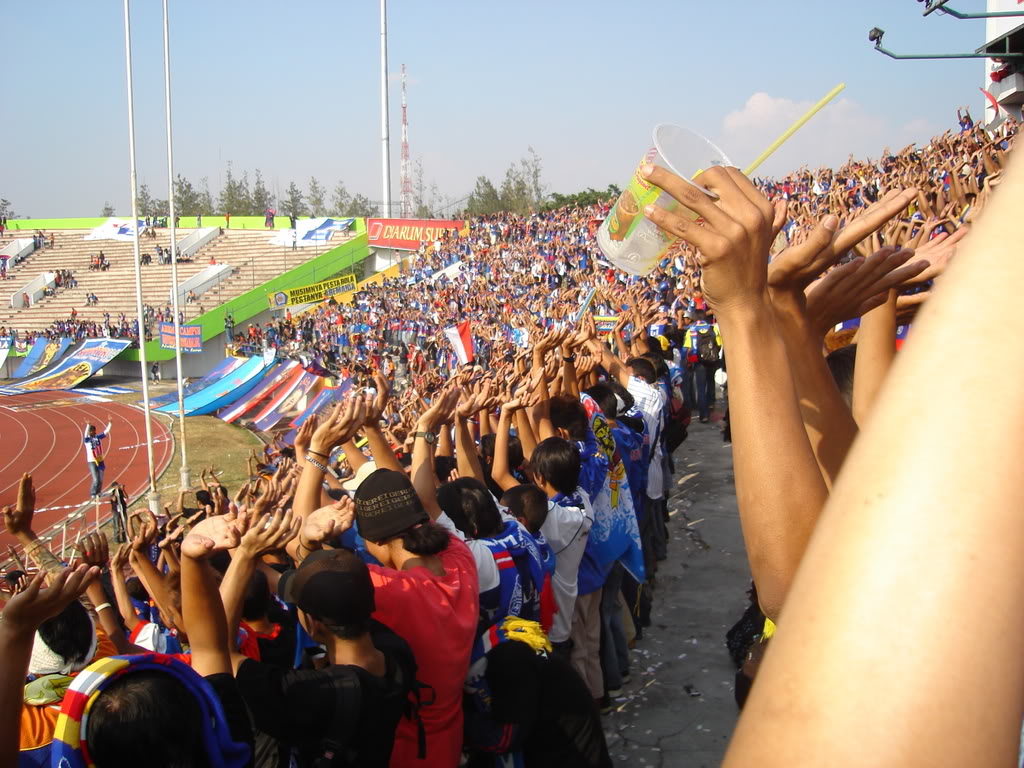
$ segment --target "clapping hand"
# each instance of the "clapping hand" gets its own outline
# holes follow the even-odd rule
[[[63,569],[55,576],[50,576],[50,586],[45,589],[41,588],[47,576],[46,571],[41,571],[29,581],[25,589],[11,598],[3,608],[2,619],[2,628],[22,636],[30,635],[46,620],[59,614],[73,601],[79,598],[85,590],[98,576],[100,571],[98,567],[83,564],[74,569]]]

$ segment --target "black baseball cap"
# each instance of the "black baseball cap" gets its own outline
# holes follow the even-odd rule
[[[278,593],[282,600],[295,605],[304,612],[322,621],[336,625],[354,624],[368,620],[375,609],[374,588],[367,565],[356,555],[347,549],[317,550],[304,559],[297,569],[291,569],[281,575],[278,586]]]
[[[362,480],[354,496],[356,517],[360,536],[367,541],[378,543],[392,538],[430,519],[410,480],[404,473],[386,469],[379,469]]]

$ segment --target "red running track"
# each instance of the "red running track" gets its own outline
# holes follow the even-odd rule
[[[115,480],[123,484],[131,500],[148,489],[144,415],[141,409],[123,403],[97,402],[72,392],[40,392],[0,397],[0,443],[5,449],[0,455],[0,505],[15,504],[19,480],[24,472],[33,474],[37,510],[69,505],[74,508],[38,512],[32,525],[38,535],[57,525],[88,500],[91,480],[85,457],[83,435],[85,423],[94,423],[100,431],[110,421],[111,433],[104,445],[105,457],[104,491]],[[154,461],[157,476],[169,463],[174,450],[166,424],[153,417]],[[4,528],[0,533],[0,554],[6,554],[8,545],[15,542]],[[105,518],[109,513],[109,503],[103,503],[101,510]]]

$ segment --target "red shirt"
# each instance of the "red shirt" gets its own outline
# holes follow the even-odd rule
[[[417,726],[407,717],[400,721],[390,762],[391,768],[453,768],[459,764],[463,739],[462,697],[479,615],[478,577],[473,555],[463,541],[450,534],[448,548],[439,555],[445,570],[445,576],[436,576],[423,566],[401,571],[371,565],[370,570],[375,589],[376,612],[373,617],[387,626],[409,643],[418,664],[417,679],[432,688],[435,696],[433,704],[421,707],[420,712],[426,733],[427,755],[425,760],[418,760]]]

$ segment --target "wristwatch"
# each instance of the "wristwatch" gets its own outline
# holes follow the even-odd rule
[[[414,433],[413,438],[417,439],[422,437],[428,444],[435,444],[437,440],[437,436],[436,433],[428,431],[420,431]]]

